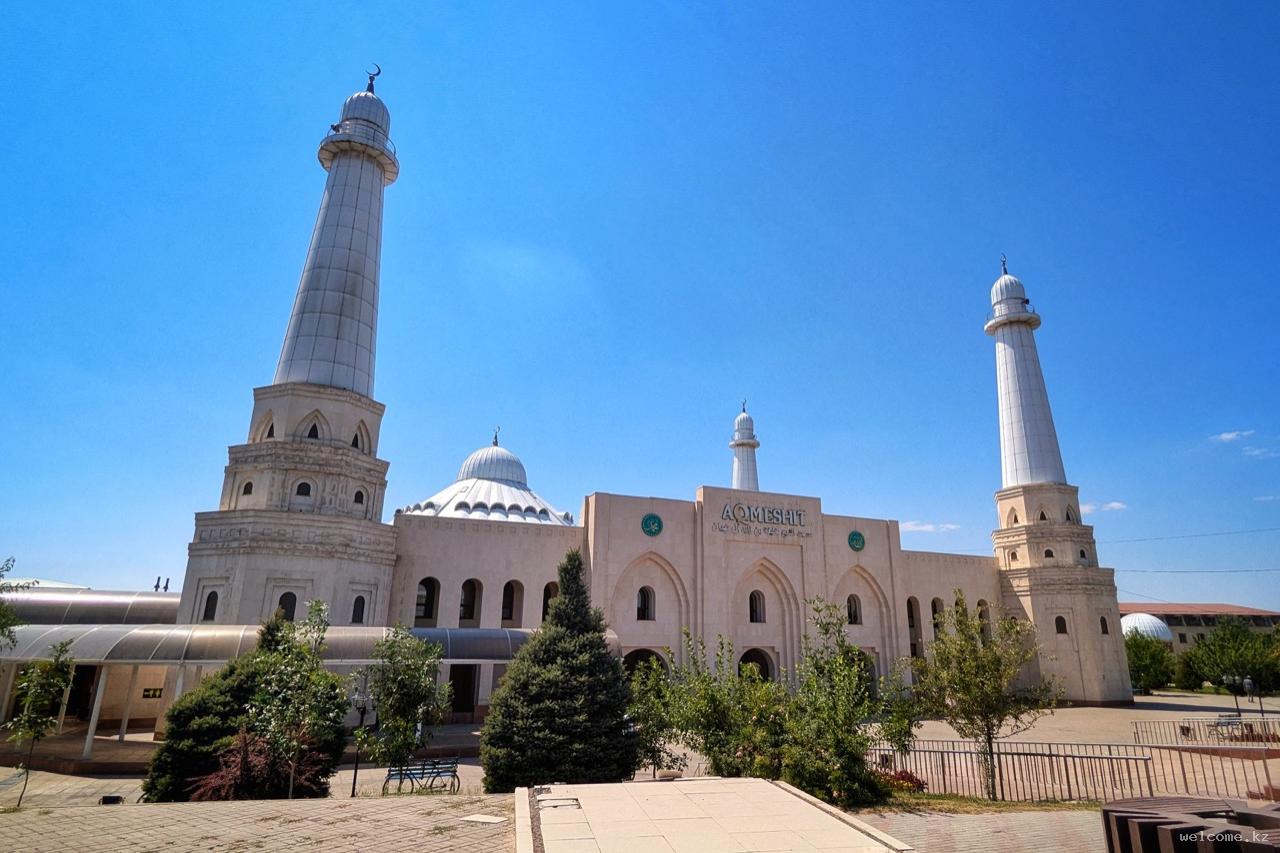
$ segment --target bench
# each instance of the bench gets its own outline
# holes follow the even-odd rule
[[[447,788],[450,793],[458,793],[460,782],[458,774],[458,757],[450,758],[416,760],[402,767],[388,768],[381,793],[386,794],[388,786],[393,781],[397,783],[397,791],[407,780],[412,791],[420,785],[429,790],[439,783],[442,789]]]

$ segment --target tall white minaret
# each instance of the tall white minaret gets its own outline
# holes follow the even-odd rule
[[[1036,483],[1066,484],[1066,479],[1057,437],[1033,333],[1041,324],[1040,316],[1031,308],[1021,281],[1008,273],[1006,261],[1002,256],[1002,273],[991,289],[992,314],[984,330],[996,340],[997,377],[1001,449],[1002,484],[1005,488]]]
[[[326,600],[334,624],[387,624],[395,551],[394,531],[381,523],[388,463],[376,457],[384,406],[372,399],[382,230],[383,188],[397,178],[399,166],[389,135],[389,110],[374,93],[374,72],[366,88],[346,99],[339,120],[320,144],[318,158],[328,175],[273,383],[256,389],[246,442],[230,446],[218,511],[197,513],[178,622],[257,624],[280,608],[300,619],[309,600]]]
[[[729,445],[734,454],[732,481],[732,488],[741,490],[759,491],[756,457],[756,450],[760,444],[755,435],[753,418],[746,412],[746,402],[744,399],[741,413],[735,418],[733,439]]]
[[[1087,704],[1129,703],[1132,697],[1122,634],[1117,628],[1119,615],[1112,569],[1099,567],[1092,527],[1081,523],[1077,488],[1067,482],[1034,337],[1042,319],[1030,306],[1022,283],[1008,272],[1002,256],[1002,273],[990,290],[992,310],[984,330],[995,338],[1001,454],[1002,486],[995,494],[999,524],[992,537],[1001,583],[1004,608],[1027,618],[1037,629],[1040,653],[1029,669],[1055,678],[1070,701]]]
[[[351,95],[343,105],[340,119],[320,145],[318,157],[328,176],[273,383],[302,382],[350,390],[369,398],[373,393],[383,201],[383,189],[398,178],[399,164],[389,136],[390,116],[385,104],[374,94],[374,74],[370,74],[367,90]]]

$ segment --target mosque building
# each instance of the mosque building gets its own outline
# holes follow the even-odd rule
[[[629,663],[651,655],[681,657],[684,628],[713,645],[719,634],[771,678],[795,669],[806,630],[807,600],[819,596],[844,608],[848,635],[884,673],[897,659],[924,654],[937,617],[958,588],[985,616],[1002,607],[1035,624],[1042,649],[1034,669],[1058,679],[1069,702],[1095,704],[1126,703],[1132,700],[1112,570],[1099,566],[1092,528],[1081,521],[1077,489],[1066,477],[1033,334],[1041,323],[1020,280],[1004,270],[993,286],[985,332],[995,339],[1002,476],[991,557],[905,550],[896,520],[826,512],[820,497],[762,491],[757,466],[758,438],[745,402],[732,423],[730,486],[701,485],[686,499],[628,496],[598,490],[585,496],[579,518],[551,505],[534,490],[524,464],[497,436],[463,460],[455,481],[383,519],[389,462],[377,457],[384,404],[373,398],[384,190],[399,177],[389,114],[370,78],[368,88],[349,97],[317,154],[328,175],[273,382],[255,389],[244,442],[230,446],[217,510],[197,512],[180,599],[170,599],[171,629],[184,635],[183,652],[142,660],[165,670],[138,677],[139,657],[102,655],[100,670],[128,659],[129,690],[94,688],[95,720],[125,718],[140,683],[165,698],[150,714],[182,692],[188,665],[215,666],[231,652],[192,657],[194,645],[247,637],[278,608],[297,619],[314,598],[328,603],[335,634],[366,646],[397,622],[463,647],[471,636],[490,643],[446,654],[457,713],[481,716],[512,651],[543,618],[556,589],[556,566],[570,548],[582,549],[594,603],[603,609],[616,648]],[[28,624],[19,650],[0,659],[14,662],[56,634]],[[120,636],[139,627],[121,615]]]

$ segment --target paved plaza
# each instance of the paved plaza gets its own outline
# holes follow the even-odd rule
[[[1028,811],[1007,813],[961,814],[913,813],[909,812],[859,813],[859,818],[924,853],[1025,853],[1029,851],[1060,853],[1092,853],[1105,848],[1100,811]]]
[[[704,778],[665,782],[639,782],[591,785],[557,785],[536,789],[536,804],[529,809],[533,844],[520,843],[520,853],[533,853],[540,846],[542,853],[717,853],[721,851],[827,851],[831,853],[882,853],[909,849],[854,817],[830,808],[786,785],[765,780]],[[525,831],[521,820],[517,832]]]
[[[343,853],[364,853],[375,850],[429,850],[444,853],[508,853],[514,850],[512,796],[443,795],[329,800],[261,801],[40,808],[23,808],[20,812],[0,815],[0,848],[35,853],[95,852],[159,853],[163,851],[218,851],[222,853],[287,851],[313,849]],[[462,819],[476,815],[499,819],[495,822],[473,822]]]

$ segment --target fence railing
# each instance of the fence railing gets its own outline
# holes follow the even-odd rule
[[[997,798],[1011,801],[1086,800],[1107,801],[1124,798],[1174,794],[1235,798],[1268,799],[1278,796],[1272,783],[1271,768],[1255,747],[1222,746],[1210,752],[1189,751],[1174,744],[1095,744],[1003,741],[996,743],[994,761]],[[917,740],[909,753],[901,754],[884,744],[876,744],[868,751],[868,760],[880,770],[906,769],[926,783],[930,792],[986,797],[986,779],[980,745],[966,740]]]
[[[1280,749],[1280,719],[1257,717],[1249,719],[1225,715],[1220,717],[1207,718],[1187,718],[1179,720],[1148,720],[1132,722],[1134,743],[1141,744],[1220,746],[1243,745],[1269,746]]]

